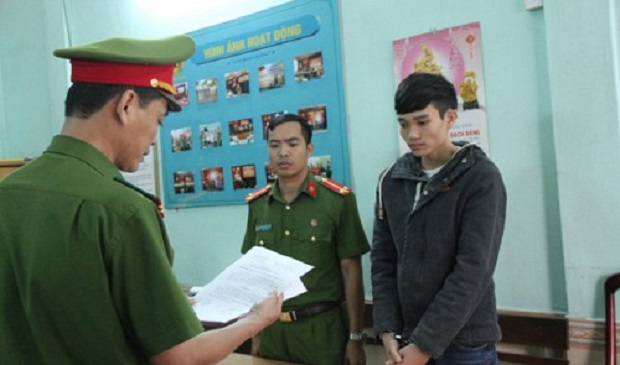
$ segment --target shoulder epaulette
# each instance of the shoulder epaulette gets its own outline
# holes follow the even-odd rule
[[[113,180],[139,193],[143,196],[155,203],[157,207],[160,214],[161,218],[164,218],[164,211],[162,202],[160,198],[152,194],[145,191],[121,178],[115,177]]]
[[[262,188],[253,192],[248,194],[246,197],[246,203],[249,203],[253,201],[262,196],[270,191],[273,185],[272,184],[268,184]]]
[[[341,195],[345,196],[351,193],[351,189],[335,181],[328,178],[321,178],[320,182],[324,186],[329,189]]]

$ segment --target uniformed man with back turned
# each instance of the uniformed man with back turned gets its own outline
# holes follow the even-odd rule
[[[301,278],[308,291],[284,302],[280,320],[261,332],[254,340],[253,351],[263,357],[314,365],[365,364],[363,325],[364,297],[360,256],[370,249],[361,224],[354,195],[350,189],[326,178],[317,178],[308,171],[308,160],[314,148],[311,142],[312,129],[306,120],[294,114],[284,114],[275,118],[268,126],[268,150],[270,166],[277,174],[276,182],[248,195],[249,209],[247,228],[242,249],[244,253],[256,244],[312,265],[313,269]]]
[[[174,66],[193,54],[196,44],[185,35],[155,40],[115,38],[81,46],[55,50],[54,55],[71,60],[73,84],[68,91],[65,103],[65,120],[60,134],[54,137],[43,155],[0,182],[0,332],[0,364],[212,364],[224,358],[239,345],[278,318],[282,303],[282,294],[274,293],[252,308],[248,315],[228,327],[205,333],[176,280],[171,266],[173,254],[155,197],[142,192],[125,181],[119,171],[134,172],[156,140],[157,131],[169,112],[181,110],[174,98],[175,90],[172,79]]]

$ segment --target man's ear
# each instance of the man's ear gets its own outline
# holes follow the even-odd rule
[[[127,123],[129,114],[134,106],[138,101],[138,96],[134,90],[128,89],[123,92],[117,100],[116,107],[115,109],[120,121],[124,124]]]
[[[307,146],[308,155],[311,156],[314,150],[314,145],[311,143],[310,142]]]
[[[457,119],[458,115],[456,110],[452,109],[448,109],[445,113],[444,118],[448,123],[450,128],[452,128],[454,125]]]

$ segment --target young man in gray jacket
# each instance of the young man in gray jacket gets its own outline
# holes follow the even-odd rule
[[[395,94],[395,107],[402,137],[411,150],[381,174],[377,189],[371,258],[375,332],[380,336],[389,359],[387,364],[434,364],[438,365],[497,364],[495,343],[502,338],[497,319],[493,276],[505,223],[506,193],[500,172],[477,145],[450,141],[449,133],[457,118],[457,100],[454,86],[441,75],[414,73],[402,81]]]

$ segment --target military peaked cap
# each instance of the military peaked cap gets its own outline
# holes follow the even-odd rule
[[[65,48],[56,49],[53,54],[58,57],[71,60],[72,70],[71,82],[78,82],[123,85],[155,88],[167,99],[169,111],[178,111],[182,109],[175,99],[176,90],[173,84],[174,69],[176,64],[186,60],[195,52],[195,43],[191,37],[182,35],[165,38],[149,40],[126,38],[113,38],[88,44]]]

